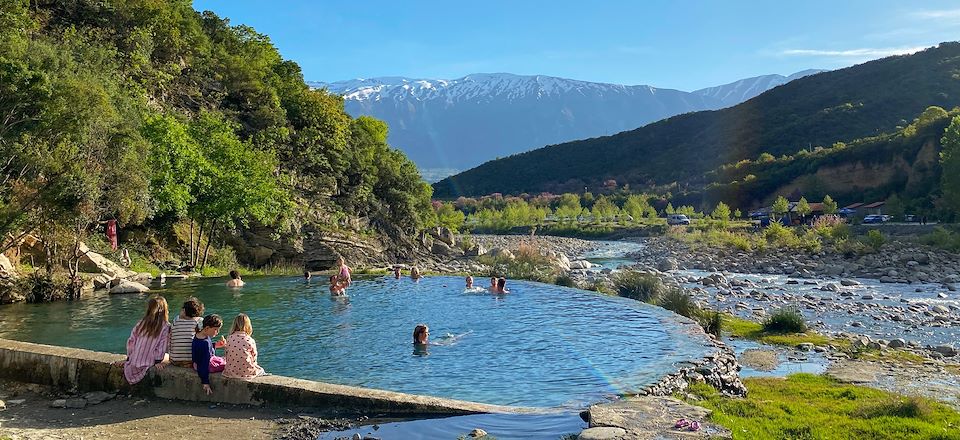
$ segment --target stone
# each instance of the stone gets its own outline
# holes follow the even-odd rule
[[[110,287],[115,277],[105,274],[98,274],[92,278],[95,289],[104,289]]]
[[[617,427],[594,427],[582,430],[577,438],[579,440],[620,440],[625,436],[627,432],[625,429]]]
[[[456,243],[455,235],[449,228],[445,227],[440,227],[438,233],[438,239],[445,243],[449,246],[454,246]]]
[[[84,398],[89,405],[96,405],[112,399],[117,395],[102,391],[92,391],[84,394]]]
[[[679,269],[678,268],[678,263],[676,259],[667,257],[669,258],[664,258],[659,261],[657,266],[658,270],[665,272]]]
[[[4,254],[0,253],[0,278],[7,278],[16,279],[19,275],[16,268]]]
[[[906,344],[905,340],[900,338],[895,338],[897,339],[893,339],[886,345],[890,348],[902,348],[906,346]]]
[[[495,258],[504,258],[512,260],[516,258],[515,257],[512,252],[507,249],[502,248],[494,248],[490,250],[487,254]]]
[[[942,305],[934,305],[930,307],[931,312],[942,315],[949,314],[949,309],[946,307]]]
[[[571,262],[569,266],[571,270],[582,269],[588,269],[592,267],[593,265],[589,261],[583,260],[576,260]]]
[[[66,408],[77,409],[81,409],[86,407],[87,403],[85,399],[81,398],[74,398],[70,399],[66,399],[65,406]]]
[[[359,433],[354,433],[352,437],[351,436],[351,440],[362,440],[362,435]]]
[[[957,355],[957,350],[951,345],[939,345],[932,348],[932,351],[940,354],[947,357],[952,357]]]
[[[103,273],[118,278],[127,278],[135,275],[136,273],[128,270],[98,253],[91,251],[86,245],[81,243],[78,250],[83,254],[79,261],[79,266],[81,271],[91,273]]]
[[[469,434],[470,437],[477,438],[487,436],[487,432],[485,430],[478,428],[472,430]]]
[[[52,401],[50,405],[53,408],[66,408],[67,399],[57,399],[53,401]]]
[[[452,248],[444,242],[437,240],[439,241],[434,241],[431,247],[431,251],[433,254],[446,256],[452,254]]]
[[[849,279],[842,279],[840,282],[842,286],[850,287],[857,286],[861,285],[861,283],[855,280]]]
[[[4,401],[0,400],[0,411],[2,411],[6,409],[6,403],[5,405]]]
[[[471,247],[465,251],[464,256],[471,256],[475,257],[484,255],[487,253],[487,249],[481,244],[476,244]]]
[[[825,291],[836,292],[840,292],[841,290],[840,286],[834,283],[828,283],[826,284],[820,288],[820,290]]]
[[[797,349],[804,351],[812,351],[815,347],[816,346],[812,343],[801,343],[797,345]]]
[[[134,281],[124,280],[118,285],[111,288],[109,292],[113,294],[144,293],[149,291],[150,289],[142,284]]]

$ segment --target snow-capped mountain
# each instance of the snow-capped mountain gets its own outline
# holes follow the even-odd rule
[[[702,89],[694,91],[693,93],[714,98],[720,100],[724,107],[732,106],[741,103],[777,86],[787,83],[796,79],[826,71],[818,69],[809,69],[786,76],[777,74],[765,75],[744,79],[727,84]]]
[[[772,80],[748,86],[739,82],[695,92],[661,89],[645,85],[631,86],[581,81],[539,75],[531,76],[496,73],[492,74],[474,74],[453,80],[388,77],[308,84],[344,96],[346,109],[352,116],[367,115],[384,120],[390,125],[390,144],[401,149],[420,167],[426,179],[432,181],[492,159],[556,143],[613,134],[633,129],[664,118],[687,112],[722,108],[736,103],[737,96],[744,96],[767,85],[772,87],[783,83]]]

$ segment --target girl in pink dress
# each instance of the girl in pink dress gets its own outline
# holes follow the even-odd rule
[[[235,319],[228,338],[225,351],[226,366],[223,372],[223,377],[242,379],[249,379],[266,374],[257,362],[258,353],[255,341],[252,337],[252,323],[246,314],[241,313]]]
[[[340,280],[344,285],[344,287],[349,287],[352,283],[351,272],[350,268],[346,265],[343,256],[339,257],[337,262],[339,267],[339,271],[338,275]]]
[[[148,300],[146,312],[143,317],[132,330],[126,345],[127,359],[122,363],[126,380],[131,384],[136,384],[144,378],[150,367],[156,365],[157,369],[161,369],[170,362],[167,352],[169,342],[170,328],[168,313],[168,305],[164,297],[156,296]]]

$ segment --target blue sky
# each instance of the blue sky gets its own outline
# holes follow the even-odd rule
[[[489,0],[481,2],[421,1],[194,0],[194,7],[230,18],[233,24],[247,24],[270,36],[285,57],[300,63],[306,80],[333,81],[363,77],[396,76],[450,79],[477,72],[501,72],[548,75],[592,81],[692,90],[768,73],[788,74],[809,68],[838,68],[893,54],[909,52],[944,41],[960,40],[960,1],[814,1],[794,2],[764,1],[643,1]]]

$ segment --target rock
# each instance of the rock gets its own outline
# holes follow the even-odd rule
[[[66,408],[67,399],[57,399],[53,401],[52,401],[50,405],[53,408]]]
[[[65,406],[66,408],[77,409],[81,409],[86,407],[87,403],[85,399],[81,398],[74,398],[70,399],[66,399]]]
[[[127,278],[135,275],[136,273],[128,270],[98,253],[91,251],[86,245],[81,243],[79,250],[83,255],[80,259],[79,264],[80,270],[84,272],[95,273],[101,273],[109,275],[116,278]]]
[[[109,400],[113,399],[116,395],[102,391],[94,391],[92,392],[85,393],[83,397],[89,405],[96,405]]]
[[[483,437],[487,435],[487,433],[485,430],[478,428],[472,430],[469,434],[470,437],[476,438]]]
[[[487,254],[495,258],[504,258],[512,260],[516,258],[513,253],[506,249],[497,247],[499,248],[494,248],[490,250]]]
[[[487,249],[483,245],[478,243],[473,246],[465,251],[464,256],[471,256],[475,257],[484,255],[487,253]]]
[[[111,288],[109,292],[113,294],[144,293],[150,290],[149,288],[139,283],[134,281],[124,280],[118,285]]]
[[[850,326],[855,327],[862,327],[864,326],[862,322],[858,321],[854,321],[850,323]]]
[[[4,254],[0,253],[0,278],[7,278],[16,279],[19,275],[16,268]]]
[[[452,248],[444,242],[437,240],[439,241],[434,241],[431,247],[431,251],[433,254],[447,256],[452,254]]]
[[[588,269],[592,267],[593,265],[589,261],[583,260],[576,260],[571,262],[569,266],[571,270],[580,269]]]
[[[828,283],[826,284],[820,288],[821,291],[840,292],[841,290],[840,286],[834,283]]]
[[[450,246],[454,246],[456,243],[455,235],[449,228],[445,227],[440,227],[438,233],[438,239],[443,242]]]
[[[874,298],[875,297],[871,294],[865,294],[861,296],[862,301],[863,300],[873,300]]]
[[[948,312],[950,312],[948,308],[942,305],[934,305],[930,307],[931,312],[938,314],[945,315],[950,313]]]
[[[352,437],[351,436],[351,440],[362,440],[362,435],[358,433],[354,433]]]
[[[658,270],[665,272],[679,269],[678,268],[678,263],[676,259],[667,257],[669,258],[664,258],[659,261],[657,266]]]
[[[812,343],[801,343],[797,345],[797,349],[804,351],[812,351],[815,347],[816,346]]]
[[[890,348],[902,348],[906,346],[906,344],[905,340],[900,338],[898,338],[891,340],[888,344],[889,349]]]
[[[0,411],[2,411],[6,409],[6,403],[5,405],[4,401],[0,400]]]
[[[951,345],[939,345],[932,348],[932,351],[940,354],[947,357],[952,357],[957,355],[957,350]]]
[[[594,427],[582,430],[577,438],[579,440],[621,440],[627,433],[625,429],[617,427]]]
[[[102,289],[110,287],[114,279],[115,278],[111,276],[106,274],[98,274],[92,279],[95,289]]]
[[[842,286],[850,287],[854,286],[858,286],[862,284],[861,283],[855,280],[849,279],[842,279],[840,282]]]

